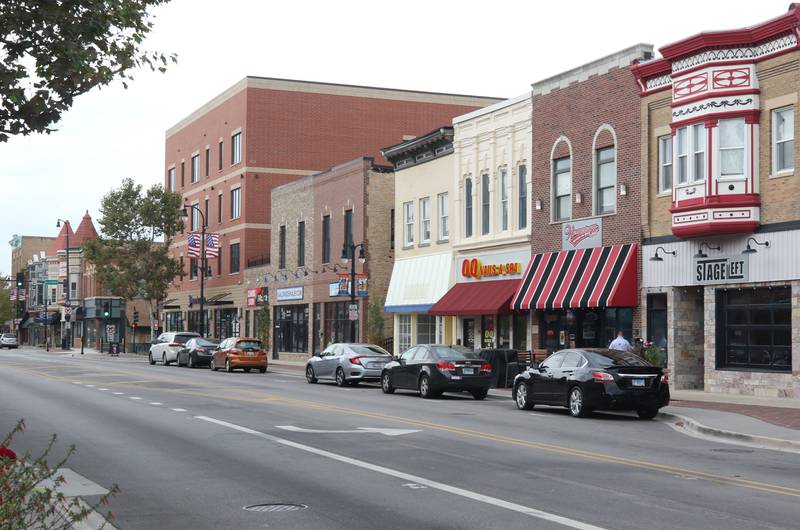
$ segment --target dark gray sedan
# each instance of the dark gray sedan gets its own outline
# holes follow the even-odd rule
[[[177,355],[177,365],[192,368],[200,366],[209,366],[211,358],[214,352],[218,348],[219,343],[212,339],[197,337],[187,341]]]
[[[383,367],[392,359],[392,355],[379,346],[369,344],[347,343],[330,344],[323,352],[314,355],[306,364],[306,378],[309,383],[315,383],[319,380],[334,380],[338,386],[346,386],[363,381],[379,381]]]

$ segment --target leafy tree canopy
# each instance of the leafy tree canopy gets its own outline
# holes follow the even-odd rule
[[[52,132],[52,127],[73,104],[74,98],[98,86],[107,85],[115,79],[120,79],[126,88],[134,69],[143,66],[164,72],[169,61],[176,62],[176,56],[141,49],[141,44],[153,27],[149,8],[162,4],[169,0],[5,0],[0,3],[0,142],[6,142],[10,136]]]

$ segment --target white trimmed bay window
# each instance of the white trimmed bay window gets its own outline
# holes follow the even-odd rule
[[[720,177],[742,177],[745,173],[745,122],[743,118],[719,120],[719,143]]]
[[[706,134],[705,127],[703,123],[679,128],[676,133],[675,142],[675,163],[676,185],[705,181],[706,176]]]

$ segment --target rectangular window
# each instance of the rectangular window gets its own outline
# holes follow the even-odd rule
[[[439,240],[444,241],[449,239],[449,216],[448,193],[446,192],[437,195],[439,221],[438,226],[438,236]]]
[[[330,263],[331,230],[331,226],[330,222],[331,220],[330,215],[324,215],[322,222],[322,263]]]
[[[50,303],[52,304],[56,303],[57,299],[57,288],[53,287],[50,291]]]
[[[176,169],[173,167],[168,170],[168,189],[173,192],[175,191],[175,187]]]
[[[794,169],[795,154],[794,113],[794,106],[790,106],[772,111],[772,174],[791,171]]]
[[[507,171],[505,168],[500,170],[500,180],[499,184],[500,188],[500,227],[503,232],[509,229],[509,200],[511,193],[510,178],[509,180]]]
[[[185,275],[185,260],[184,256],[181,255],[179,259],[180,263],[180,269],[183,276],[184,273]],[[182,275],[181,277],[181,279],[183,279]]]
[[[208,146],[205,150],[205,176],[207,177],[209,176],[210,168],[210,149]]]
[[[518,228],[523,230],[527,225],[527,200],[528,196],[527,191],[527,169],[526,165],[520,165],[518,168],[518,185],[519,189],[518,191],[519,195],[518,214]]]
[[[398,315],[398,350],[397,355],[407,350],[411,347],[411,315],[405,314],[401,315]]]
[[[571,187],[572,183],[571,172],[571,161],[570,157],[566,157],[552,161],[554,174],[553,179],[554,198],[553,203],[554,212],[553,217],[554,221],[567,220],[571,218],[571,198],[572,192]]]
[[[445,344],[445,328],[444,317],[438,316],[434,318],[436,318],[436,344]]]
[[[395,210],[392,208],[390,211],[390,249],[394,251],[395,245],[395,234],[396,236],[395,227]]]
[[[413,202],[406,202],[403,204],[404,232],[404,238],[403,242],[404,246],[411,246],[414,241],[414,207]]]
[[[218,223],[222,224],[223,220],[223,196],[221,192],[218,196]]]
[[[744,176],[745,140],[745,124],[744,119],[740,119],[719,120],[719,137],[720,175],[724,177]]]
[[[231,164],[233,165],[237,164],[241,162],[241,132],[234,134],[231,138]]]
[[[673,177],[672,172],[672,136],[663,136],[658,139],[658,158],[659,162],[658,185],[658,190],[660,194],[671,190]]]
[[[485,235],[489,233],[491,224],[490,221],[490,199],[489,174],[482,174],[482,189],[481,193],[482,199],[482,234]]]
[[[231,219],[237,219],[240,217],[241,199],[241,188],[237,188],[232,190],[231,191]]]
[[[734,290],[720,289],[716,291],[717,313],[717,340],[716,363],[718,368],[740,369],[768,372],[791,372],[792,358],[792,316],[791,287],[780,287]]]
[[[473,231],[473,203],[472,182],[472,178],[467,178],[464,185],[465,195],[465,237],[472,237]]]
[[[200,213],[198,204],[191,205],[191,218],[190,229],[193,231],[197,230],[201,227],[200,220]]]
[[[420,199],[420,243],[429,243],[431,234],[430,209],[430,200],[429,196],[424,198]]]
[[[614,213],[616,208],[616,174],[615,147],[606,147],[608,148],[598,149],[596,154],[597,180],[596,186],[597,194],[595,205],[597,214],[607,214]]]
[[[688,167],[688,130],[686,127],[678,129],[676,136],[676,143],[677,179],[677,184],[683,184],[689,182]]]
[[[702,124],[697,124],[692,127],[693,164],[692,171],[692,179],[696,182],[705,180],[706,156],[705,158],[706,144],[705,126]]]
[[[353,245],[353,228],[352,224],[353,220],[353,210],[346,210],[344,214],[344,242],[348,245]]]
[[[197,278],[198,268],[198,262],[197,258],[192,257],[189,261],[190,272],[189,273],[190,280],[193,280]]]
[[[417,314],[417,325],[416,344],[436,344],[436,317],[423,314]]]
[[[70,273],[70,299],[72,300],[78,298],[78,288],[77,290],[79,274],[77,273]]]
[[[305,222],[301,220],[298,224],[298,249],[297,264],[299,268],[305,265]]]
[[[196,183],[199,179],[200,168],[199,163],[199,155],[193,155],[191,159],[191,182]]]
[[[230,273],[238,273],[240,269],[240,243],[234,243],[230,245]]]
[[[279,269],[286,269],[286,227],[282,225],[279,229],[279,261],[278,265]]]
[[[185,185],[185,163],[183,162],[181,162],[181,176],[180,174],[181,180],[181,187],[183,188]]]
[[[223,250],[221,246],[220,246],[218,250],[219,253],[217,258],[216,259],[218,267],[217,275],[221,275],[222,273],[223,253]]]
[[[221,139],[219,142],[218,148],[219,146],[218,155],[218,169],[221,170],[223,169],[223,159],[224,143]]]

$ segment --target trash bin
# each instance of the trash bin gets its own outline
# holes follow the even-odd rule
[[[517,360],[517,354],[515,350],[509,349],[504,349],[488,348],[480,350],[479,356],[488,362],[492,365],[492,386],[499,388],[508,387],[508,373],[509,364],[514,364]],[[513,376],[510,377],[513,381]]]
[[[113,355],[119,355],[119,343],[117,342],[113,342],[111,343],[110,344],[110,354]]]

